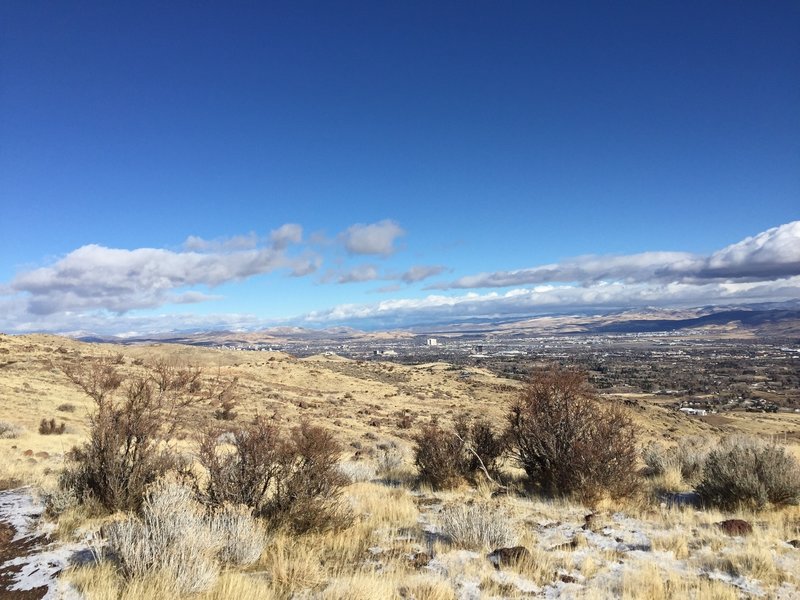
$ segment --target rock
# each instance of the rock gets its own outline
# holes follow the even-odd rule
[[[412,566],[417,569],[420,569],[426,566],[430,562],[431,558],[426,552],[420,552],[415,554],[411,561]]]
[[[526,558],[531,558],[531,554],[528,549],[523,546],[515,546],[517,547],[500,548],[493,551],[487,556],[488,560],[494,564],[496,568],[515,564]]]
[[[790,545],[797,549],[800,549],[800,539],[795,539],[787,542]]]
[[[752,533],[753,529],[751,524],[745,520],[737,519],[728,519],[715,524],[726,534],[732,536],[743,536]]]
[[[50,457],[49,453],[45,451],[35,452],[34,456],[38,458],[46,459]]]
[[[584,516],[584,524],[581,528],[585,530],[590,530],[592,527],[593,522],[595,517],[595,513],[590,513]]]
[[[576,578],[570,575],[565,574],[561,574],[559,578],[562,582],[567,583],[574,583],[576,582]]]
[[[30,449],[23,451],[23,455],[28,457],[33,456],[34,452]]]

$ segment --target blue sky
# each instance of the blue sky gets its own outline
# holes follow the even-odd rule
[[[98,331],[106,333],[212,327],[257,327],[286,321],[314,326],[342,323],[376,327],[467,316],[501,316],[584,309],[780,300],[800,298],[800,3],[779,2],[374,3],[122,3],[9,1],[0,10],[0,331]]]

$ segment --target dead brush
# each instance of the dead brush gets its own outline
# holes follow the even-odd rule
[[[443,508],[438,517],[439,531],[452,545],[461,548],[478,550],[514,546],[518,540],[518,536],[509,518],[495,504],[476,503],[454,505]]]
[[[45,418],[41,420],[38,430],[41,435],[60,435],[64,433],[66,428],[66,423],[62,421],[59,425],[54,417],[49,420]]]
[[[519,465],[525,470],[530,482],[547,494],[575,496],[582,501],[592,503],[607,495],[617,498],[633,495],[638,485],[636,473],[637,458],[636,437],[633,423],[623,408],[616,404],[601,403],[587,381],[584,373],[554,366],[533,376],[512,407],[508,417],[512,452]]]
[[[198,458],[208,475],[207,481],[197,487],[211,505],[221,506],[226,503],[242,504],[251,508],[256,516],[266,518],[274,528],[284,525],[299,533],[345,527],[351,522],[351,516],[345,504],[341,500],[341,490],[348,482],[339,465],[341,449],[330,433],[305,421],[286,435],[269,421],[261,416],[253,421],[230,430],[226,437],[221,437],[219,430],[208,430],[202,440]]]

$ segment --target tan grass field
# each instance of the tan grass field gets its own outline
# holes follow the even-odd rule
[[[469,378],[459,377],[461,370],[442,363],[408,366],[389,363],[352,361],[336,356],[316,356],[300,360],[282,353],[225,351],[173,345],[129,346],[87,344],[53,336],[0,336],[0,421],[22,429],[18,436],[0,440],[0,482],[4,488],[31,485],[45,490],[54,488],[67,450],[87,437],[87,423],[94,406],[66,377],[59,365],[102,356],[110,358],[125,375],[142,372],[143,364],[159,359],[203,367],[205,377],[238,378],[238,420],[264,414],[287,428],[305,418],[330,430],[343,445],[342,462],[364,472],[363,480],[345,487],[345,497],[357,517],[354,526],[342,531],[295,536],[273,531],[258,562],[245,569],[224,571],[212,589],[194,597],[206,599],[240,598],[413,599],[566,597],[571,598],[800,598],[800,551],[786,542],[800,537],[800,510],[796,507],[745,514],[666,506],[650,494],[622,503],[600,502],[590,528],[583,529],[587,506],[518,493],[500,494],[489,484],[438,493],[415,485],[410,439],[417,427],[435,418],[447,421],[462,411],[503,424],[508,405],[523,385],[471,367]],[[799,458],[800,414],[726,414],[724,420],[689,418],[643,395],[629,412],[637,424],[641,445],[654,440],[677,445],[686,436],[716,437],[738,432],[785,442]],[[448,506],[477,505],[490,523],[506,525],[514,540],[531,552],[530,558],[499,570],[485,557],[494,547],[461,547],[441,535],[441,514]],[[72,568],[61,575],[77,593],[88,598],[180,598],[169,580],[157,576],[127,581],[107,562]],[[98,518],[76,509],[62,514],[55,534],[66,541],[83,540],[111,517]],[[380,444],[395,443],[403,459],[391,485],[379,477]],[[746,537],[725,536],[714,523],[733,516],[753,523],[755,533]],[[213,421],[214,403],[198,407],[192,421],[194,432]],[[67,425],[63,435],[40,435],[39,421],[53,418]],[[196,438],[189,431],[180,447],[190,456],[196,449]],[[404,411],[414,419],[409,429],[399,426]],[[515,466],[507,463],[506,472],[513,479]],[[671,487],[685,487],[679,476]],[[608,397],[605,402],[623,402],[622,398]]]

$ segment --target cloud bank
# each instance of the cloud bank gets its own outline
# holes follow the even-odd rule
[[[724,280],[737,281],[766,281],[800,274],[800,221],[795,221],[763,232],[722,249],[709,256],[703,256],[682,252],[649,252],[619,256],[582,256],[551,264],[513,271],[501,271],[465,276],[453,281],[434,284],[426,288],[440,290],[503,287],[561,282],[589,285],[603,281],[628,283],[685,282],[699,283]]]
[[[124,313],[131,310],[156,307],[168,303],[189,303],[210,300],[213,296],[199,291],[184,289],[194,286],[215,287],[228,282],[245,280],[253,276],[283,269],[298,275],[313,272],[316,268],[313,256],[292,257],[286,253],[287,245],[301,240],[302,230],[297,225],[286,225],[270,233],[268,245],[258,247],[259,241],[253,236],[241,236],[219,241],[208,241],[195,237],[187,238],[183,252],[152,248],[118,249],[92,244],[78,248],[51,265],[20,274],[12,280],[9,287],[12,292],[25,294],[27,298],[27,311],[34,315],[49,315],[58,312],[103,309],[116,313]]]
[[[551,264],[463,276],[453,281],[434,283],[425,289],[439,290],[425,297],[399,298],[400,292],[451,270],[441,265],[415,265],[400,269],[389,263],[355,265],[341,258],[316,281],[318,285],[384,281],[390,283],[372,292],[396,295],[382,302],[342,304],[281,321],[310,325],[346,324],[367,327],[400,326],[453,319],[519,317],[550,312],[762,302],[776,302],[800,299],[800,220],[769,229],[707,255],[684,252],[645,252],[628,255],[578,257]],[[254,328],[265,325],[267,316],[167,314],[147,317],[130,313],[170,304],[193,304],[216,299],[215,287],[278,271],[299,278],[320,271],[323,259],[315,246],[304,243],[302,227],[288,223],[261,237],[253,233],[213,241],[190,235],[179,250],[154,248],[122,249],[91,244],[80,247],[47,266],[23,272],[0,287],[0,331],[62,331],[87,330],[105,333],[170,331],[180,328]],[[350,226],[336,238],[351,259],[363,255],[387,258],[396,251],[396,241],[406,232],[394,221],[388,220]],[[485,288],[511,288],[502,292]]]

